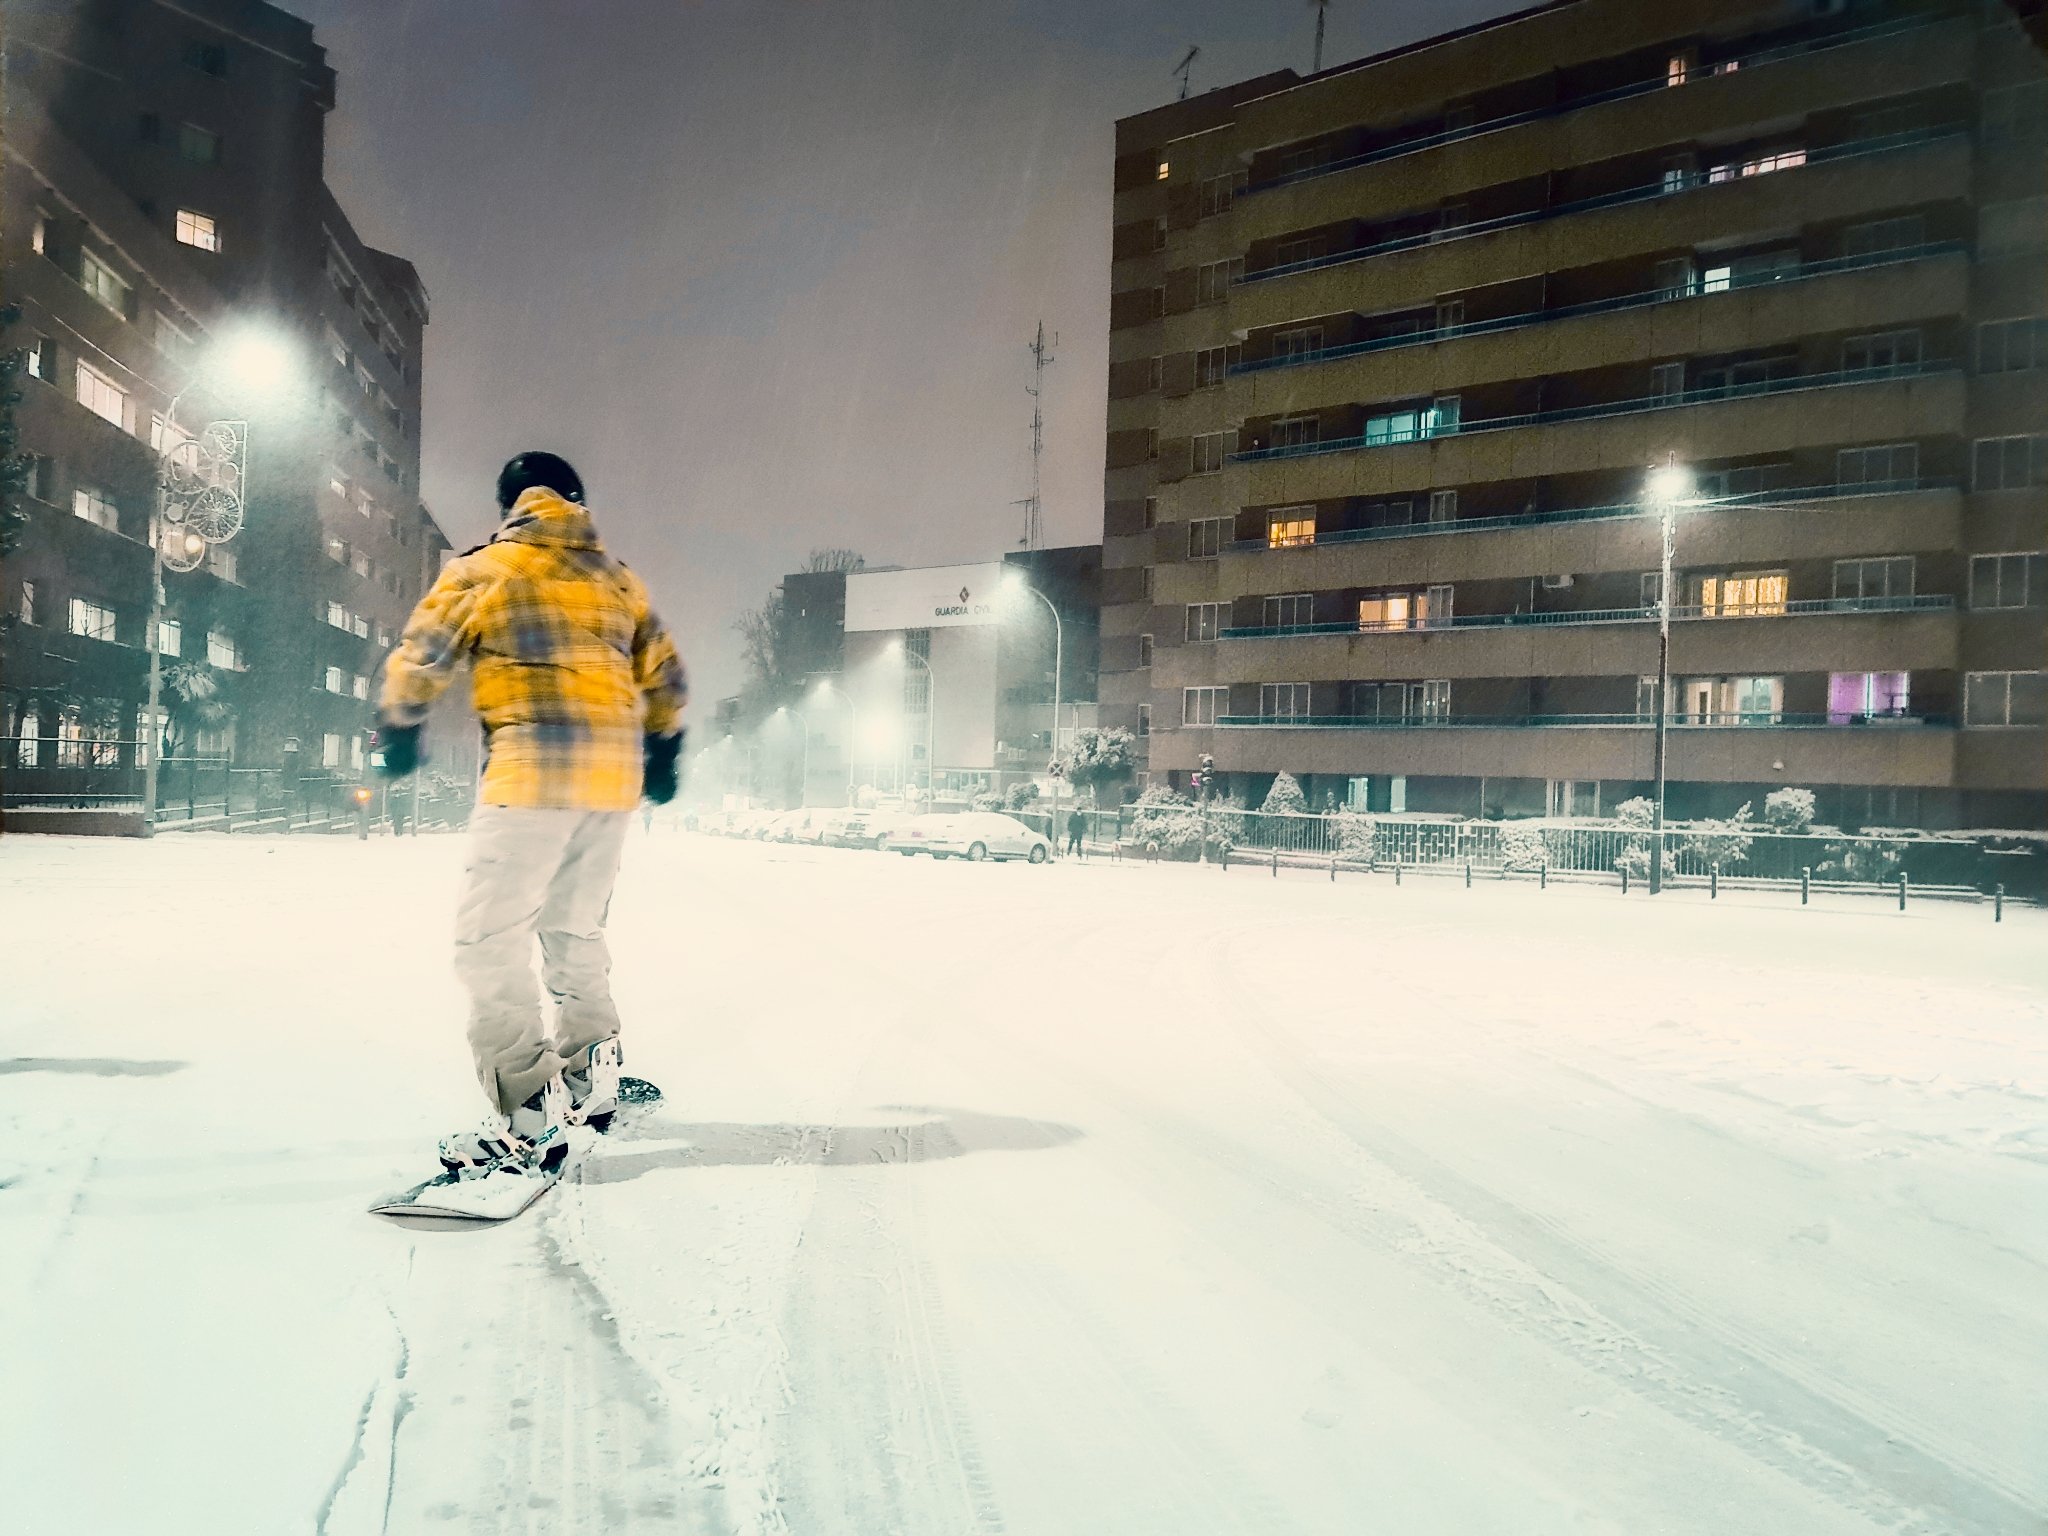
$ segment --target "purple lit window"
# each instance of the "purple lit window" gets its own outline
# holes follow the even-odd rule
[[[1866,718],[1903,715],[1907,711],[1909,673],[1847,673],[1837,672],[1830,675],[1828,715],[1830,724],[1848,724]]]

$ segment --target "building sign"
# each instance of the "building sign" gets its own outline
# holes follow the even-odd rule
[[[989,626],[1000,622],[1001,579],[1005,566],[999,562],[905,570],[854,573],[847,578],[844,628],[848,632],[881,631]]]

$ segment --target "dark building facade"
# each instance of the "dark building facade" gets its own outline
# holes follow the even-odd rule
[[[1674,518],[1669,769],[1673,815],[1718,815],[1785,785],[1816,789],[1828,820],[2031,828],[2048,823],[2048,299],[2048,75],[2013,11],[2000,3],[1741,0],[1709,9],[1668,0],[1567,0],[1311,77],[1269,76],[1118,123],[1104,557],[1103,715],[1146,734],[1150,778],[1181,783],[1206,753],[1233,778],[1296,773],[1315,802],[1472,815],[1602,814],[1651,780],[1660,531],[1643,489],[1653,466],[1682,465],[1692,489]]]
[[[66,797],[120,800],[138,788],[150,644],[161,652],[170,753],[347,779],[363,773],[377,674],[412,605],[437,573],[448,543],[419,501],[420,385],[428,295],[409,262],[365,246],[323,182],[323,134],[336,83],[308,23],[254,0],[30,0],[9,7],[6,41],[4,297],[19,313],[4,342],[29,358],[16,411],[22,450],[33,456],[26,535],[0,582],[0,753],[12,804]],[[197,569],[166,574],[163,628],[148,635],[152,533],[162,455],[217,420],[246,421],[239,533],[211,547]],[[256,383],[223,376],[214,359],[242,334],[281,341],[287,376]],[[455,730],[444,758],[460,773],[474,736]]]

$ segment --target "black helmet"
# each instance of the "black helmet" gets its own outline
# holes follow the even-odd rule
[[[509,511],[525,491],[537,487],[549,488],[571,502],[581,503],[584,496],[583,484],[575,469],[559,456],[547,452],[533,451],[519,454],[505,464],[497,480],[497,498],[501,511]]]

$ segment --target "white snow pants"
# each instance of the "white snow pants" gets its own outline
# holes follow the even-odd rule
[[[631,813],[480,805],[470,818],[470,846],[456,918],[455,969],[470,995],[469,1034],[480,1084],[493,1107],[508,1114],[590,1046],[617,1034],[620,1026],[607,984],[610,961],[603,930]],[[533,948],[538,933],[545,982],[557,1005],[552,1033],[543,1028],[542,1003],[533,968]]]

